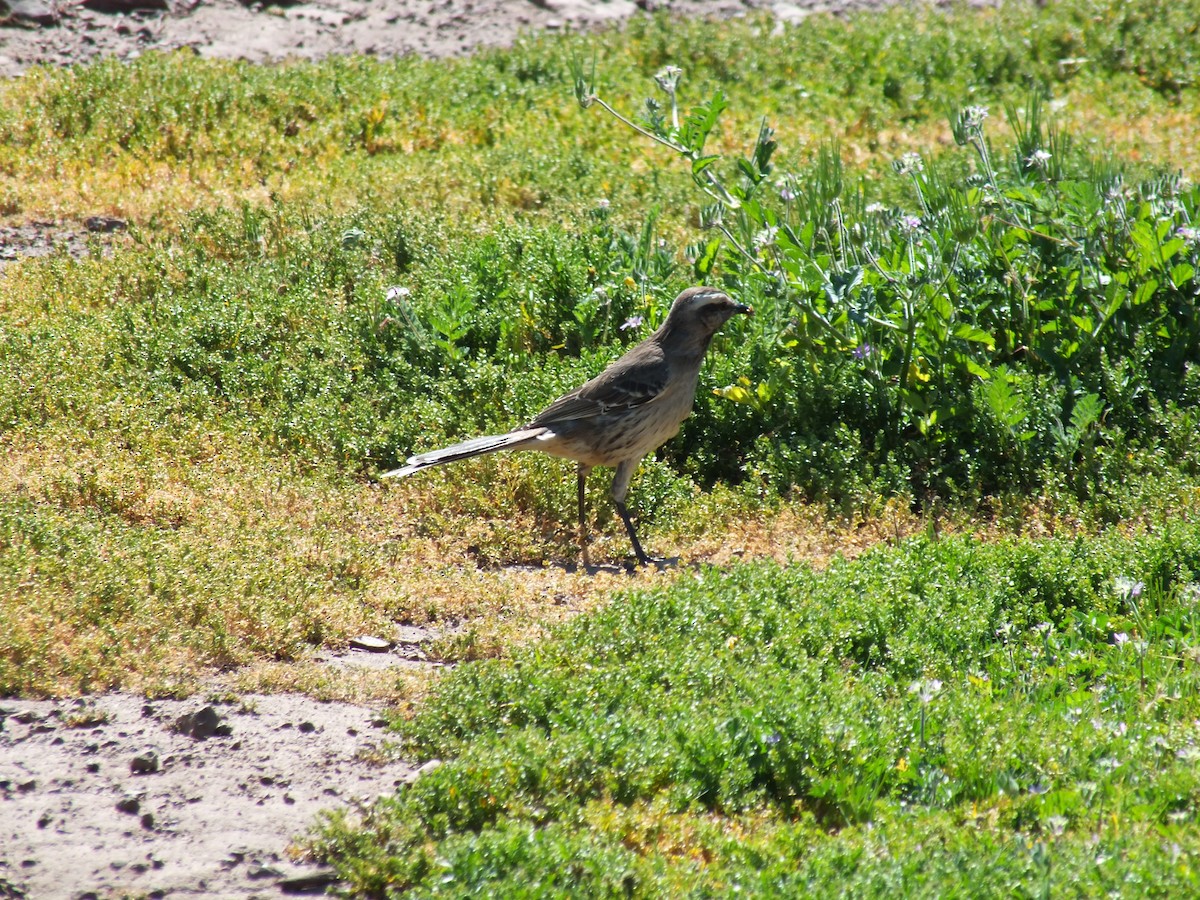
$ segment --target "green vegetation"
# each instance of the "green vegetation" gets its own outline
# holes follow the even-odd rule
[[[359,892],[373,896],[412,887],[414,896],[721,896],[868,896],[1184,895],[1196,891],[1199,872],[1197,749],[1200,528],[1170,527],[1161,534],[1027,542],[917,539],[815,572],[805,566],[745,565],[726,573],[704,568],[664,588],[628,593],[513,659],[458,668],[402,729],[411,753],[447,762],[358,819],[337,815],[327,825],[320,845]]]
[[[107,214],[129,219],[128,234],[90,238],[87,255],[6,261],[0,284],[0,694],[59,694],[116,688],[183,694],[212,684],[408,702],[401,730],[411,752],[447,762],[390,800],[328,821],[314,843],[362,893],[633,895],[952,895],[1194,893],[1197,863],[1196,709],[1200,350],[1197,302],[1200,61],[1197,2],[1071,0],[979,10],[895,10],[779,28],[769,18],[714,24],[640,18],[619,34],[526,38],[516,48],[450,61],[339,59],[266,68],[173,55],[33,74],[0,86],[0,213],[13,222]],[[643,336],[681,287],[702,280],[725,284],[760,311],[716,341],[693,419],[639,476],[631,499],[650,549],[682,557],[678,568],[626,576],[573,572],[573,479],[556,459],[490,458],[386,488],[371,477],[415,449],[516,424]],[[330,674],[310,654],[399,621],[457,626],[436,650],[463,663],[443,680]],[[619,528],[600,501],[598,557],[625,552]],[[630,119],[667,148],[572,99],[627,112],[659,98]]]
[[[728,247],[725,284],[757,301],[760,325],[734,369],[746,373],[719,394],[750,407],[771,441],[742,453],[778,482],[828,490],[841,484],[813,484],[808,458],[848,425],[843,411],[854,408],[855,444],[863,449],[867,473],[888,467],[904,476],[899,489],[948,495],[963,484],[989,493],[1027,487],[1049,467],[1067,470],[1081,494],[1095,481],[1094,428],[1104,418],[1108,440],[1133,442],[1173,430],[1153,409],[1193,405],[1200,332],[1195,303],[1200,234],[1195,227],[1200,191],[1186,188],[1177,175],[1162,174],[1130,188],[1116,165],[1074,155],[1069,138],[1043,123],[1041,98],[1035,93],[1024,115],[1008,108],[1016,139],[1006,166],[996,160],[984,128],[988,108],[974,105],[951,115],[955,143],[975,150],[977,169],[969,172],[957,159],[927,168],[919,153],[904,154],[892,167],[913,182],[912,212],[871,200],[866,179],[848,191],[836,148],[823,150],[809,173],[775,173],[773,132],[764,122],[751,152],[726,171],[705,145],[725,106],[722,92],[682,116],[677,108],[678,69],[666,68],[656,78],[671,103],[670,117],[652,97],[643,128],[604,106],[635,130],[672,149],[688,163],[695,184],[711,202],[700,217],[718,235],[691,247],[698,276],[710,277]],[[576,91],[582,105],[602,104],[577,66]]]

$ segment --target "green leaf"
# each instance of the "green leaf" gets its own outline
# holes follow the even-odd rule
[[[1011,432],[1027,418],[1028,410],[1021,398],[1016,395],[1006,376],[989,380],[983,390],[984,397],[995,418]]]
[[[778,145],[773,139],[774,131],[767,124],[765,116],[761,123],[753,155],[753,163],[757,172],[764,177],[770,172],[771,167],[770,160]]]
[[[1139,306],[1149,301],[1157,290],[1160,282],[1154,278],[1149,278],[1138,285],[1132,297],[1132,305]]]
[[[697,176],[710,166],[715,162],[722,158],[718,155],[709,155],[695,159],[692,163],[692,173],[693,177]]]
[[[1191,281],[1195,276],[1196,272],[1195,267],[1188,263],[1179,263],[1172,268],[1170,275],[1173,287],[1181,287]]]
[[[987,380],[991,378],[991,372],[986,368],[967,356],[965,359],[965,365],[969,373],[983,380]]]
[[[1069,318],[1079,330],[1086,332],[1090,334],[1094,327],[1094,322],[1090,317],[1072,314]],[[1111,316],[1112,312],[1105,317]]]
[[[752,185],[756,185],[761,181],[763,176],[758,172],[750,161],[745,159],[737,159],[737,165],[740,172],[749,180]]]
[[[681,128],[679,138],[684,147],[695,156],[699,156],[720,115],[727,107],[723,93],[717,90],[709,102],[695,107],[689,111]]]
[[[1098,421],[1103,411],[1104,405],[1097,394],[1090,393],[1078,399],[1070,415],[1071,430],[1080,436],[1087,428]]]
[[[1159,250],[1160,258],[1164,264],[1180,253],[1186,246],[1185,242],[1182,239],[1174,238],[1162,244]]]
[[[705,244],[703,251],[697,258],[694,264],[695,271],[698,277],[702,279],[708,276],[714,266],[721,244],[721,238],[717,237],[712,239]]]
[[[956,337],[973,342],[984,344],[990,350],[994,350],[995,343],[992,335],[986,331],[968,323],[960,323],[955,329],[954,333]]]

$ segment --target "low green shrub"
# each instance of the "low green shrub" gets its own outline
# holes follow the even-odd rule
[[[1032,891],[1046,874],[1028,856],[1043,853],[1088,870],[1083,847],[1131,846],[1148,850],[1169,832],[1189,866],[1168,866],[1153,877],[1156,890],[1191,884],[1198,845],[1186,825],[1197,817],[1200,786],[1194,767],[1197,674],[1191,660],[1200,637],[1200,529],[1178,525],[1159,535],[1031,541],[914,540],[815,572],[802,566],[746,565],[724,572],[703,569],[664,588],[628,594],[508,660],[462,666],[447,676],[411,721],[397,722],[409,753],[444,764],[371,809],[362,825],[334,816],[316,843],[358,890],[373,895],[407,887],[439,897],[483,889],[503,895],[535,882],[556,893],[666,895],[678,883],[706,895],[733,883],[766,897],[782,883],[803,891],[848,876],[837,859],[876,839],[893,851],[860,857],[855,884],[926,877],[893,868],[909,854],[941,872],[927,883],[944,885],[945,867],[967,859],[983,881],[972,893],[1006,893],[1007,878]],[[633,819],[657,836],[674,827],[689,834],[687,854],[673,854],[666,839],[638,838]],[[924,849],[920,835],[941,833],[952,823],[970,823],[970,836]],[[1143,868],[1126,858],[1108,868],[1118,880]],[[576,852],[611,864],[559,867]]]

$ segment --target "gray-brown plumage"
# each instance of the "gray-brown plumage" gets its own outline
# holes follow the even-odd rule
[[[578,494],[581,544],[584,563],[588,562],[584,480],[594,466],[615,466],[611,494],[640,564],[648,562],[624,503],[631,479],[642,458],[677,433],[682,422],[691,412],[703,357],[714,334],[736,313],[753,314],[751,309],[714,288],[694,287],[680,293],[661,327],[581,387],[556,400],[530,422],[506,434],[481,437],[409,458],[406,466],[383,474],[383,478],[400,478],[429,467],[503,450],[536,450],[578,462]]]

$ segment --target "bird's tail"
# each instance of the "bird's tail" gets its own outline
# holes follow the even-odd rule
[[[446,448],[413,456],[407,459],[405,466],[383,473],[380,478],[401,478],[426,468],[505,450],[518,449],[541,436],[548,430],[543,427],[518,430],[501,435],[479,437]]]

